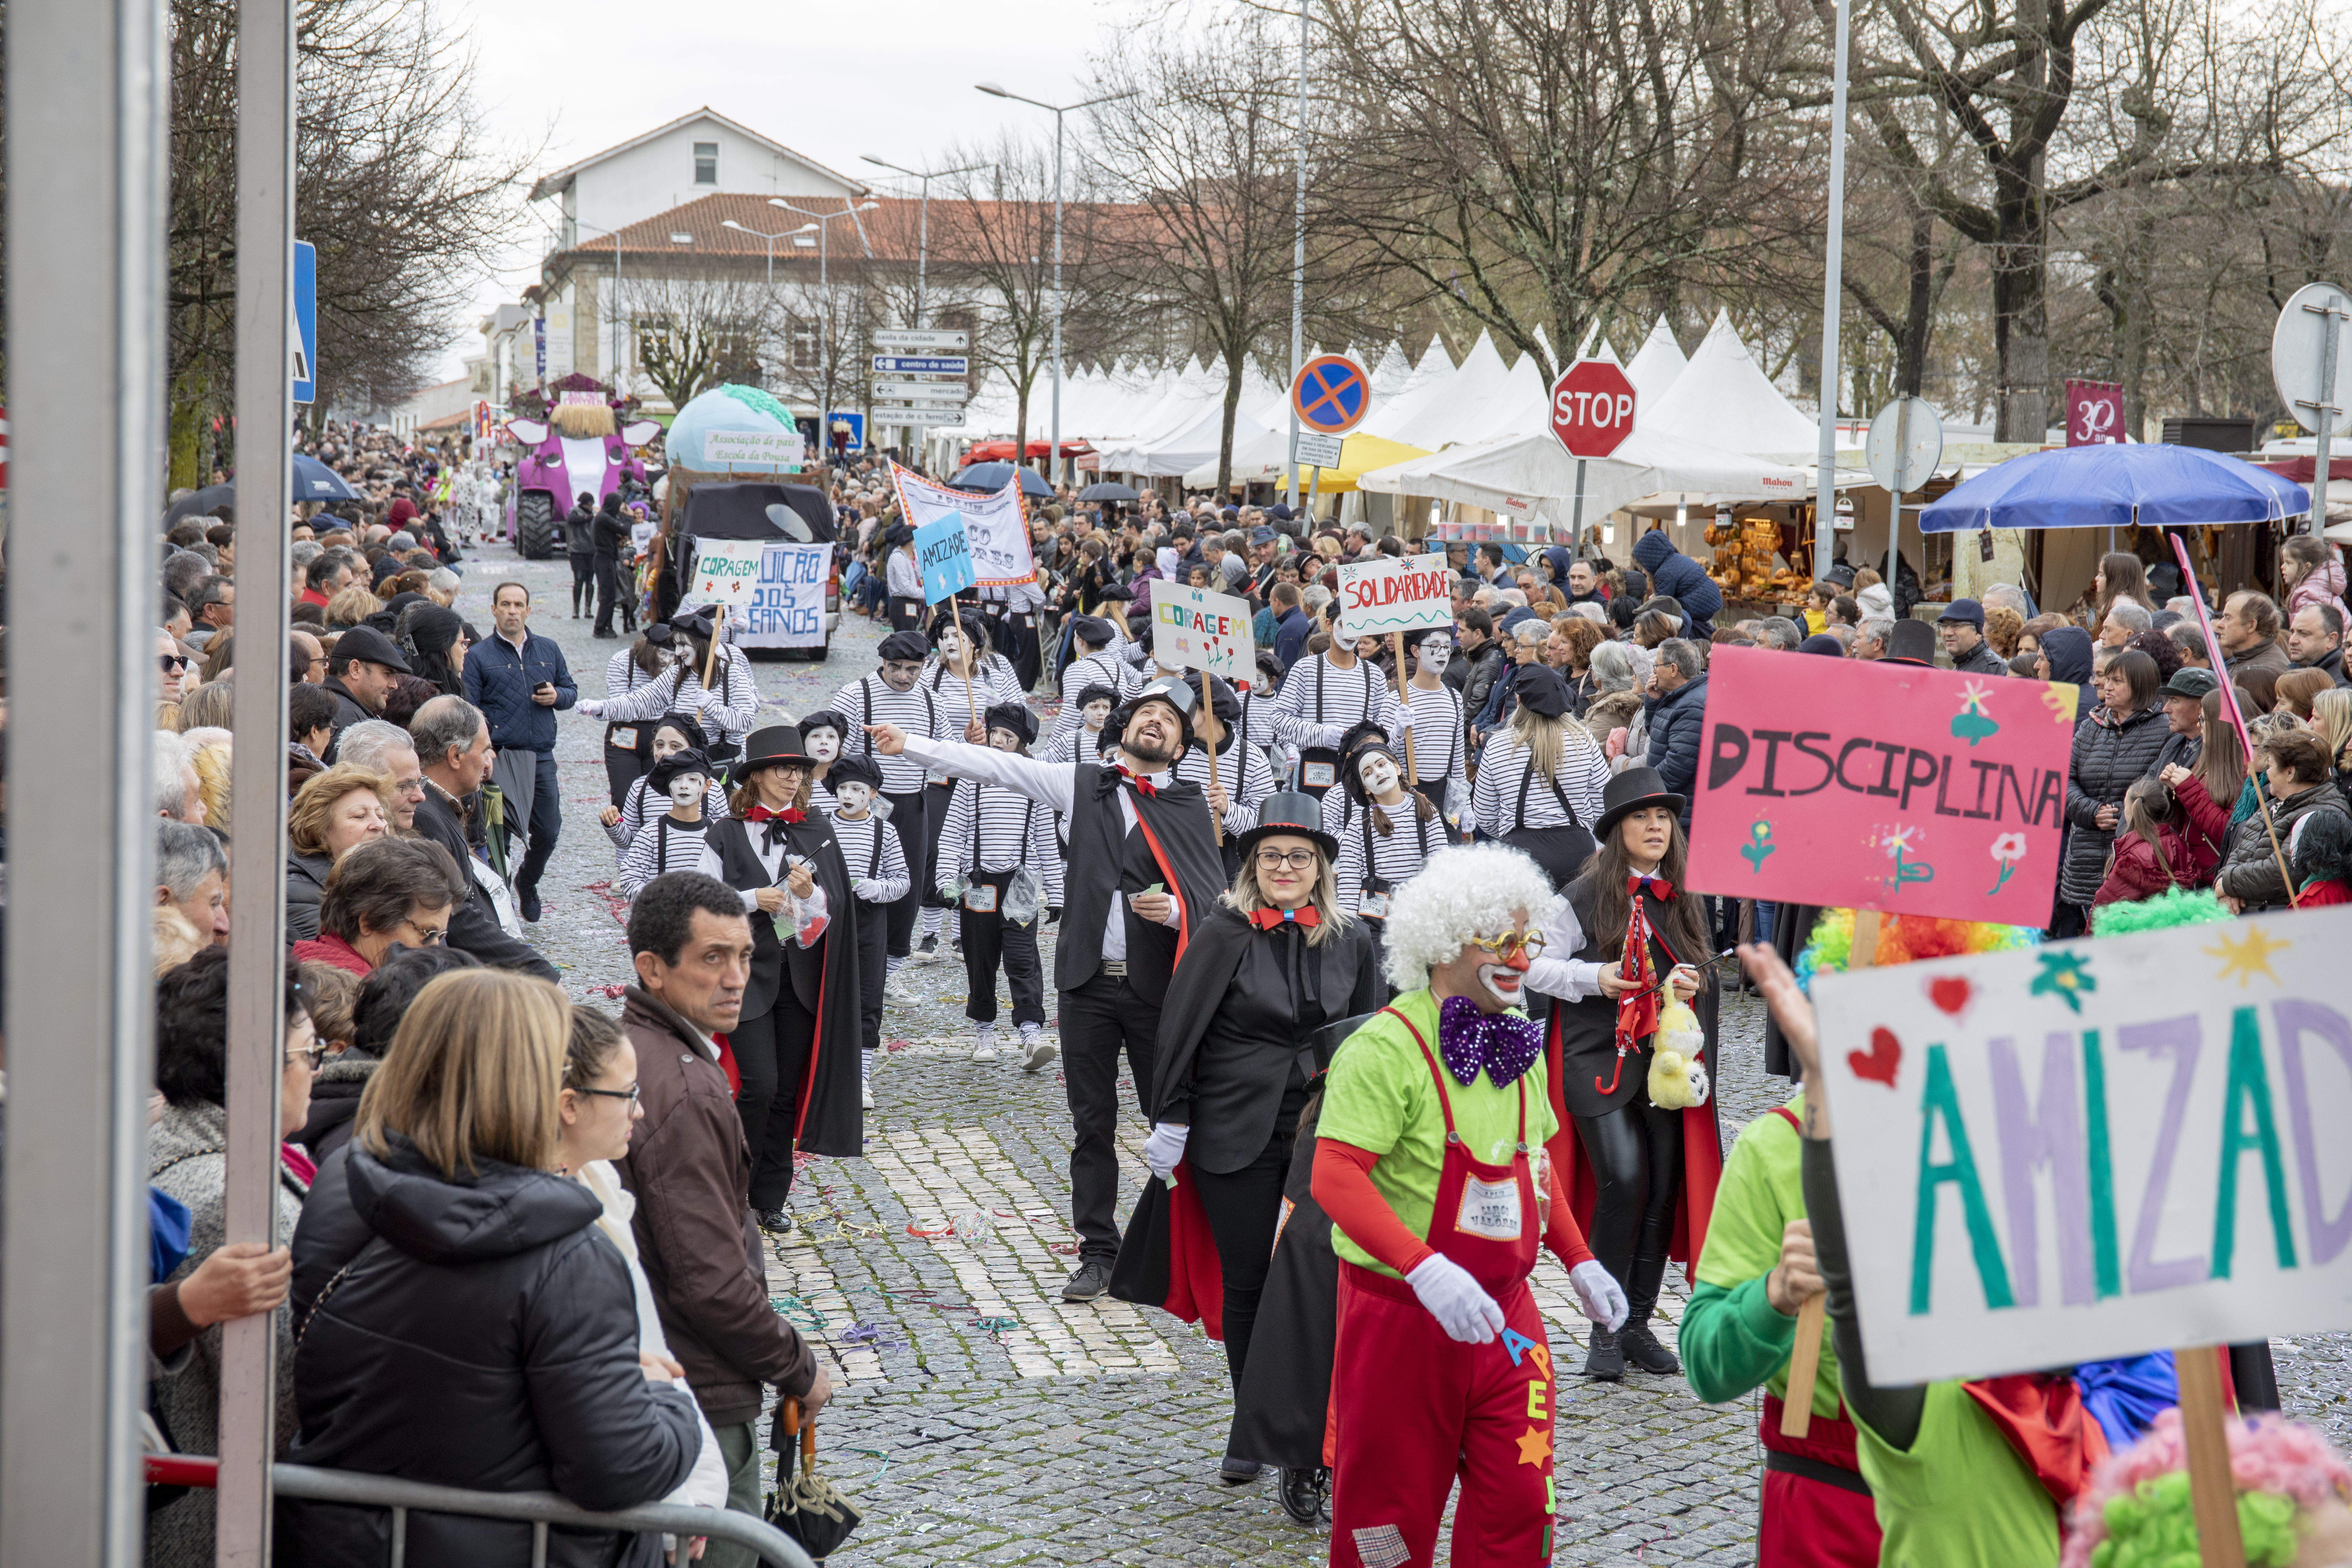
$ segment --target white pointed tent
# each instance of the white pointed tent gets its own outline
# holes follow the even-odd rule
[[[1376,423],[1368,420],[1364,431],[1400,443],[1433,450],[1464,438],[1465,409],[1483,405],[1508,384],[1511,374],[1488,333],[1483,331],[1452,376],[1442,384],[1433,382],[1419,393],[1399,400],[1409,405],[1383,411]]]
[[[1678,380],[1688,363],[1662,312],[1633,359],[1624,365],[1625,373],[1636,389],[1638,411],[1654,407]],[[1637,411],[1637,420],[1643,416]]]
[[[1693,440],[1727,450],[1755,454],[1787,455],[1812,451],[1818,436],[1818,423],[1794,407],[1766,377],[1733,328],[1727,311],[1720,311],[1704,341],[1681,374],[1654,404],[1637,403],[1636,428]]]
[[[1577,465],[1549,430],[1465,446],[1360,476],[1360,489],[1380,493],[1433,497],[1480,507],[1521,522],[1543,513],[1563,541],[1570,522]],[[1664,491],[1710,498],[1802,500],[1807,480],[1802,469],[1642,428],[1638,426],[1611,458],[1588,460],[1583,516],[1589,527],[1611,511]]]

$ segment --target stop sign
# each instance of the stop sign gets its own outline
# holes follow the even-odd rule
[[[1552,432],[1569,453],[1580,458],[1610,456],[1633,430],[1636,396],[1633,386],[1617,364],[1605,361],[1583,361],[1570,367],[1552,384],[1549,417]]]

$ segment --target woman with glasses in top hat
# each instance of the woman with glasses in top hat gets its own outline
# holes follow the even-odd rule
[[[1673,1002],[1690,1005],[1706,1041],[1699,1061],[1710,1084],[1717,1073],[1718,990],[1712,967],[1704,900],[1685,885],[1687,843],[1679,821],[1687,799],[1668,790],[1654,769],[1635,766],[1609,780],[1595,828],[1600,847],[1551,914],[1546,953],[1530,965],[1528,986],[1555,997],[1547,1037],[1548,1079],[1560,1127],[1552,1150],[1568,1196],[1597,1259],[1624,1289],[1631,1310],[1620,1331],[1593,1331],[1584,1373],[1606,1381],[1622,1377],[1628,1364],[1659,1375],[1680,1373],[1680,1363],[1648,1328],[1670,1258],[1696,1267],[1723,1160],[1715,1097],[1679,1109],[1654,1104],[1649,1083],[1661,1012]]]
[[[1171,1224],[1146,1238],[1131,1228],[1138,1247],[1164,1247],[1170,1289],[1150,1303],[1200,1321],[1225,1343],[1230,1374],[1238,1393],[1250,1353],[1252,1331],[1278,1230],[1298,1119],[1311,1083],[1326,1066],[1308,1041],[1324,1025],[1372,1011],[1381,997],[1370,934],[1342,909],[1331,863],[1338,846],[1321,828],[1318,803],[1302,793],[1283,791],[1261,803],[1255,826],[1240,837],[1243,866],[1213,913],[1200,921],[1170,984],[1150,1100],[1153,1122],[1145,1154],[1154,1176],[1169,1187]],[[1113,1283],[1160,1278],[1159,1260],[1131,1256],[1124,1246]],[[1220,1476],[1236,1486],[1257,1476],[1261,1462],[1228,1449]],[[1214,1270],[1188,1268],[1204,1251],[1181,1243],[1197,1223],[1213,1241]]]
[[[826,817],[809,806],[808,778],[812,763],[797,728],[786,724],[753,731],[735,768],[730,816],[708,827],[698,869],[739,890],[752,929],[753,952],[739,1024],[726,1037],[741,1083],[737,1103],[753,1163],[749,1199],[762,1229],[782,1234],[793,1226],[784,1207],[792,1185],[795,1149],[838,1158],[863,1155],[860,966],[852,879]]]

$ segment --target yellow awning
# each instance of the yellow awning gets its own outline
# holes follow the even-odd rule
[[[1344,437],[1340,464],[1337,468],[1326,468],[1315,470],[1315,487],[1318,494],[1344,493],[1355,490],[1360,474],[1430,455],[1425,449],[1372,436],[1350,436]],[[1299,495],[1304,496],[1308,479],[1308,470],[1300,467],[1295,475]]]

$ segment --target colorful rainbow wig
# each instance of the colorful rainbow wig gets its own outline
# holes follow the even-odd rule
[[[2042,934],[2035,929],[1902,914],[1883,916],[1873,962],[1875,966],[1887,966],[1927,959],[2014,950],[2040,943]],[[1848,965],[1856,910],[1832,908],[1822,912],[1794,969],[1801,987],[1808,993],[1815,973],[1843,973]]]
[[[2174,1409],[2159,1415],[2147,1436],[2102,1463],[2073,1506],[2073,1530],[2062,1556],[2061,1568],[2164,1568],[2200,1561],[2181,1417]],[[2302,1546],[2301,1514],[2332,1500],[2352,1499],[2352,1471],[2318,1432],[2273,1415],[2225,1422],[2246,1562],[2254,1568],[2287,1568]]]

